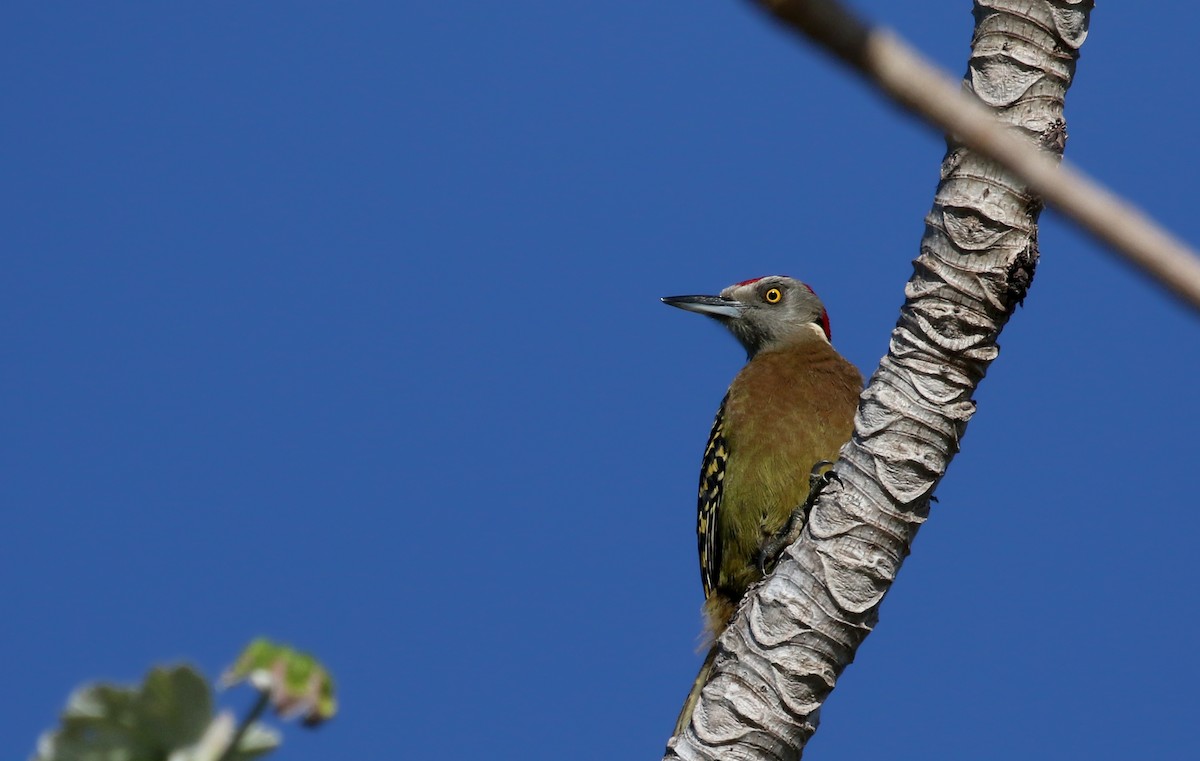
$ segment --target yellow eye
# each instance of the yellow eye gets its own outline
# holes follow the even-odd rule
[[[775,304],[780,302],[782,298],[782,291],[778,288],[770,288],[762,295],[765,301],[770,304]]]

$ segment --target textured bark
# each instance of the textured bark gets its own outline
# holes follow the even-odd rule
[[[689,759],[797,759],[817,726],[818,710],[877,619],[879,606],[928,513],[931,493],[945,472],[976,406],[971,396],[998,352],[997,337],[1029,286],[1038,257],[1036,223],[1042,204],[999,166],[950,141],[942,163],[941,178],[889,350],[863,394],[852,439],[843,449],[836,469],[840,478],[825,490],[799,540],[786,551],[774,573],[749,593],[720,641],[716,667],[684,734],[671,739],[665,757]],[[1038,148],[1060,154],[1066,139],[1062,106],[1092,9],[1091,0],[978,0],[975,4],[976,27],[965,85]]]

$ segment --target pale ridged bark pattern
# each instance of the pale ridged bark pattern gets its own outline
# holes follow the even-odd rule
[[[1038,256],[1036,224],[1041,205],[996,164],[983,160],[949,140],[939,184],[890,349],[862,396],[853,439],[843,449],[836,469],[841,479],[826,488],[799,541],[787,551],[773,575],[748,594],[734,620],[721,638],[714,676],[703,692],[688,729],[668,745],[667,759],[796,759],[816,728],[819,709],[877,619],[878,609],[929,510],[931,493],[943,474],[975,409],[972,394],[998,352],[997,336],[1028,288]],[[966,85],[1041,149],[1060,153],[1065,141],[1063,102],[1086,31],[1092,2],[981,0],[975,3],[976,25]]]

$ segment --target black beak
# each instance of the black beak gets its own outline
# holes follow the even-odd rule
[[[670,306],[720,319],[735,319],[741,316],[746,309],[746,305],[739,301],[716,296],[702,295],[662,297],[661,301]]]

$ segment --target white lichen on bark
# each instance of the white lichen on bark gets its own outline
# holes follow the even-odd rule
[[[1037,219],[1042,205],[1001,167],[957,145],[951,137],[904,305],[886,355],[863,393],[852,440],[843,448],[836,470],[840,479],[828,485],[799,540],[787,550],[773,574],[749,593],[720,641],[716,668],[697,705],[689,729],[668,744],[667,759],[794,759],[816,729],[819,709],[877,619],[879,606],[929,511],[930,497],[955,452],[974,409],[973,392],[998,352],[998,334],[1024,296],[1037,261]],[[1088,24],[1092,1],[977,0],[975,33],[965,85],[1039,149],[1059,153],[1065,141],[1063,101]]]

